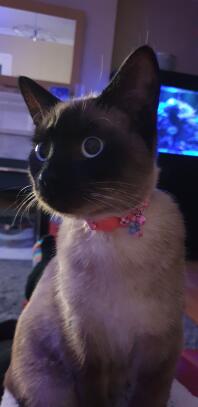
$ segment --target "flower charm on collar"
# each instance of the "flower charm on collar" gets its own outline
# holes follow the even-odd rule
[[[115,216],[96,221],[88,220],[87,223],[89,227],[91,230],[107,232],[111,232],[118,228],[127,228],[130,235],[134,235],[139,237],[143,236],[143,225],[145,224],[146,220],[145,216],[143,214],[145,208],[148,207],[148,203],[146,200],[141,206],[136,208],[127,215],[122,217],[119,217]]]

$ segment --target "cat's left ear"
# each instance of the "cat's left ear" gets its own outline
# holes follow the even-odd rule
[[[22,94],[31,115],[35,125],[38,126],[43,118],[50,109],[60,102],[60,100],[54,96],[49,92],[37,83],[31,79],[23,76],[21,76],[18,81],[20,90]]]
[[[134,107],[133,103],[135,102],[142,101],[142,103],[146,103],[153,109],[157,109],[160,89],[159,68],[156,56],[153,50],[148,46],[142,46],[133,53],[131,53],[121,66],[114,78],[102,93],[99,98],[102,102],[110,106],[116,106],[130,114],[130,112]]]
[[[135,130],[142,135],[148,145],[152,146],[154,145],[157,111],[159,99],[160,85],[160,78],[158,62],[154,52],[149,46],[143,46],[138,49],[127,58],[121,66],[118,72],[107,87],[98,98],[98,103],[108,108],[115,107],[126,113],[127,113],[132,125]]]

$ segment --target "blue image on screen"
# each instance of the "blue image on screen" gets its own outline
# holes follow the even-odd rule
[[[158,111],[158,151],[164,153],[198,156],[198,92],[196,91],[188,90],[166,86],[161,86],[160,101]]]
[[[59,86],[57,87],[52,87],[49,89],[52,94],[56,97],[62,101],[66,101],[68,100],[70,96],[69,91],[69,89],[65,87],[61,87]]]

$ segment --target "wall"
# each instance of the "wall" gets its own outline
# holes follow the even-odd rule
[[[161,52],[167,52],[176,55],[176,70],[182,72],[194,74],[198,74],[198,0],[135,0],[119,0],[118,7],[112,63],[113,68],[118,67],[122,61],[132,49],[137,47],[145,43],[148,35],[149,44],[153,46],[156,51]]]
[[[27,111],[24,101],[22,97],[19,93],[0,91],[0,146],[1,144],[0,153],[0,158],[6,158],[27,160],[31,147],[31,137],[33,133],[33,123],[31,118]]]
[[[65,44],[58,44],[50,42],[34,42],[30,39],[4,35],[0,35],[0,52],[11,54],[13,58],[12,69],[12,75],[17,77],[20,75],[25,75],[35,79],[45,80],[66,83],[70,83],[70,79],[73,55],[73,47]]]
[[[64,5],[72,8],[84,10],[86,17],[86,24],[85,41],[83,53],[83,57],[81,75],[81,84],[85,86],[86,91],[97,90],[95,91],[102,89],[108,81],[110,71],[113,45],[115,23],[117,4],[117,0],[42,0],[43,3],[49,3],[64,6]]]
[[[94,90],[99,91],[105,86],[108,81],[110,71],[112,54],[117,4],[117,0],[41,0],[45,3],[49,3],[84,10],[86,17],[86,27],[81,74],[81,84],[84,85],[86,91]],[[0,93],[0,137],[4,146],[4,150],[0,152],[0,156],[8,156],[11,154],[16,157],[26,159],[30,148],[30,136],[32,123],[24,103],[22,101],[22,111],[20,115],[16,108],[16,100],[13,101],[13,109],[9,96],[4,92]],[[24,134],[21,133],[21,128],[16,132],[16,123],[23,124]],[[15,129],[15,138],[13,135],[13,125]],[[23,139],[19,140],[20,134]],[[5,107],[1,105],[4,101]],[[10,95],[14,98],[14,93]],[[27,119],[31,122],[26,123]],[[9,144],[9,148],[5,147]],[[28,136],[25,138],[25,133]],[[24,114],[23,118],[20,117]],[[9,105],[9,111],[7,108]]]

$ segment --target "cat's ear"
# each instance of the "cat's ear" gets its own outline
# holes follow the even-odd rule
[[[160,89],[160,73],[158,63],[154,51],[148,46],[143,46],[137,50],[126,59],[113,79],[107,87],[97,99],[98,100],[98,104],[109,108],[115,107],[127,114],[131,130],[142,136],[146,144],[152,152],[156,151],[156,134],[157,112]]]
[[[58,103],[61,101],[58,99],[45,89],[37,83],[31,79],[24,76],[20,76],[18,81],[19,87],[28,108],[34,123],[37,127],[39,125],[42,119],[48,111]]]
[[[115,106],[129,114],[133,111],[135,104],[146,104],[153,110],[157,110],[160,89],[159,68],[157,60],[154,51],[148,46],[142,46],[133,53],[129,55],[127,59],[124,61],[116,75],[107,87],[102,93],[99,98],[100,102],[110,107]]]

